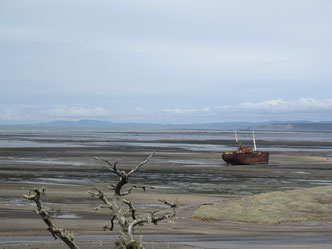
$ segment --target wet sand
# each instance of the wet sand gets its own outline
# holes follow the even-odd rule
[[[159,147],[156,156],[131,179],[133,184],[144,184],[149,187],[145,193],[139,190],[128,197],[136,206],[140,215],[159,209],[166,213],[166,208],[157,200],[164,199],[179,202],[178,218],[172,223],[162,223],[158,226],[147,225],[134,230],[137,235],[159,234],[182,235],[204,235],[227,236],[231,239],[246,236],[295,236],[301,244],[301,236],[328,236],[332,231],[332,221],[317,221],[297,223],[285,223],[274,225],[253,224],[237,222],[209,220],[205,221],[193,219],[192,214],[201,205],[226,201],[239,198],[244,195],[251,195],[264,192],[331,185],[332,156],[330,151],[305,151],[275,152],[271,153],[269,165],[233,166],[228,167],[224,165],[219,152],[199,150],[194,151],[190,150]],[[111,232],[103,232],[102,227],[108,224],[109,214],[106,209],[95,211],[94,207],[100,204],[98,200],[91,198],[86,191],[94,186],[106,190],[106,185],[117,180],[100,162],[93,159],[95,155],[114,161],[119,161],[119,168],[128,170],[135,166],[154,150],[153,145],[149,146],[121,145],[123,146],[48,147],[2,148],[0,152],[0,239],[15,236],[50,236],[41,219],[33,212],[34,206],[23,199],[22,194],[37,186],[46,186],[47,190],[44,199],[45,206],[60,208],[63,215],[53,220],[56,224],[79,235],[115,235],[117,231]],[[46,249],[61,248],[59,242],[49,242],[0,243],[0,248],[41,248]],[[169,248],[171,243],[171,248],[207,248],[208,244],[198,245],[164,241],[162,242],[147,242],[147,248]],[[81,248],[109,248],[109,242],[97,240],[79,241]],[[320,244],[304,246],[300,244],[286,245],[276,248],[331,248],[332,243],[327,245]],[[216,248],[224,248],[220,243]]]

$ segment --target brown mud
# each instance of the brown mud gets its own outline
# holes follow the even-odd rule
[[[148,185],[146,192],[137,190],[128,198],[136,205],[139,215],[160,209],[167,213],[166,207],[159,202],[160,198],[172,201],[177,201],[180,205],[177,218],[174,223],[162,223],[158,225],[146,225],[135,230],[138,235],[156,234],[191,235],[215,235],[235,237],[254,236],[328,236],[332,231],[332,222],[316,221],[284,223],[272,225],[216,220],[201,220],[192,218],[194,211],[203,205],[238,199],[245,196],[274,191],[309,188],[310,187],[331,185],[332,159],[331,152],[315,151],[271,152],[269,165],[231,166],[227,167],[222,160],[219,152],[167,149],[160,147],[152,160],[133,176],[131,183]],[[120,146],[46,147],[0,148],[0,238],[19,236],[50,236],[43,222],[34,211],[34,203],[29,203],[21,196],[34,187],[47,187],[44,203],[47,207],[60,208],[62,216],[55,218],[54,223],[78,235],[98,235],[117,234],[116,230],[112,232],[102,231],[103,226],[108,225],[109,214],[107,210],[93,210],[100,204],[98,200],[91,198],[86,191],[93,187],[98,187],[107,191],[107,185],[118,180],[102,163],[92,158],[96,156],[119,162],[118,168],[128,170],[135,166],[153,151],[153,146],[141,147],[135,151],[135,145],[118,145]],[[63,248],[60,242],[1,242],[0,248],[41,248],[46,249]],[[170,248],[170,242],[172,248],[204,248],[204,247],[164,241],[165,242],[147,242],[146,248]],[[111,241],[79,241],[81,248],[109,248]],[[295,245],[296,247],[274,247],[277,248],[331,248],[332,245]]]

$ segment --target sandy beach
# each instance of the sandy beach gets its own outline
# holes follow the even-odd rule
[[[269,165],[233,166],[226,167],[221,158],[221,152],[215,151],[176,149],[169,147],[159,147],[154,158],[132,178],[132,184],[143,184],[147,186],[146,193],[139,189],[127,198],[134,203],[140,216],[155,210],[168,211],[158,200],[177,201],[180,206],[176,220],[172,223],[162,222],[157,226],[149,224],[135,229],[135,234],[144,236],[159,235],[169,235],[173,237],[153,241],[150,236],[146,243],[146,248],[244,248],[243,244],[235,243],[240,238],[257,239],[258,248],[331,248],[332,240],[321,241],[313,239],[322,236],[324,240],[332,233],[332,220],[326,220],[274,224],[270,225],[220,220],[202,220],[193,218],[193,213],[202,205],[225,202],[238,199],[245,195],[292,189],[300,189],[330,184],[330,171],[332,164],[331,151],[298,151],[281,152],[276,151],[271,153]],[[43,198],[45,207],[61,209],[61,215],[54,218],[54,223],[76,234],[81,248],[110,248],[111,241],[117,233],[117,229],[112,232],[102,230],[103,226],[108,225],[110,216],[108,210],[94,210],[100,204],[98,200],[92,198],[87,192],[90,188],[97,187],[107,192],[107,184],[116,182],[116,177],[104,167],[103,163],[95,160],[94,155],[110,160],[119,162],[119,169],[128,170],[134,167],[154,150],[154,144],[137,146],[122,143],[123,145],[72,147],[55,146],[47,147],[1,148],[0,153],[0,170],[2,179],[0,183],[0,248],[8,249],[19,248],[41,248],[45,249],[64,248],[59,241],[53,241],[41,219],[33,211],[35,206],[22,197],[33,187],[46,187],[46,194]],[[294,236],[284,245],[265,242],[259,243],[272,236],[283,238],[282,236]],[[181,240],[181,236],[203,236],[211,235],[210,241],[215,241],[214,245],[205,238],[201,237],[202,243],[194,239]],[[38,241],[23,241],[22,237],[30,238],[35,236],[49,239]],[[90,235],[101,236],[110,235],[110,239],[89,238]],[[222,241],[233,241],[234,244],[223,244]],[[255,248],[255,244],[248,244],[248,248]],[[303,238],[312,238],[309,242]],[[186,141],[175,141],[182,144]],[[20,238],[21,242],[14,240]]]

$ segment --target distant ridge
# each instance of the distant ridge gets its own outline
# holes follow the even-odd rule
[[[81,120],[77,121],[55,121],[47,123],[41,123],[37,125],[46,126],[55,126],[66,127],[70,127],[75,126],[73,127],[80,126],[108,126],[114,124],[112,123],[107,121],[95,120]]]
[[[81,120],[77,121],[55,121],[47,123],[39,123],[35,126],[56,127],[94,127],[117,128],[150,128],[163,129],[174,128],[182,129],[180,128],[187,129],[232,129],[232,128],[236,129],[245,128],[250,126],[254,124],[249,122],[233,122],[211,123],[189,124],[169,124],[147,123],[115,123],[106,121],[98,120]],[[264,123],[258,123],[261,124],[266,124]]]
[[[268,130],[289,131],[327,131],[332,132],[332,123],[330,122],[321,122],[317,123],[311,122],[307,122],[303,123],[299,122],[291,122],[287,123],[274,123],[258,126],[253,126],[250,128],[257,130]]]
[[[326,121],[322,122],[300,121],[292,121],[286,122],[280,121],[258,122],[221,122],[209,123],[187,124],[169,124],[147,123],[115,123],[107,121],[97,120],[81,120],[77,121],[55,121],[47,123],[42,123],[36,124],[36,126],[51,127],[102,127],[106,128],[127,129],[201,129],[236,130],[265,130],[272,131],[270,130],[279,131],[332,131],[332,122]]]

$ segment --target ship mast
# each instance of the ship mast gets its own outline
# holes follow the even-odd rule
[[[255,141],[256,137],[254,133],[254,131],[252,131],[252,135],[254,147],[254,151],[257,151],[256,143],[256,139]]]
[[[238,143],[239,142],[238,137],[237,131],[236,130],[234,135],[235,137],[235,141]]]

